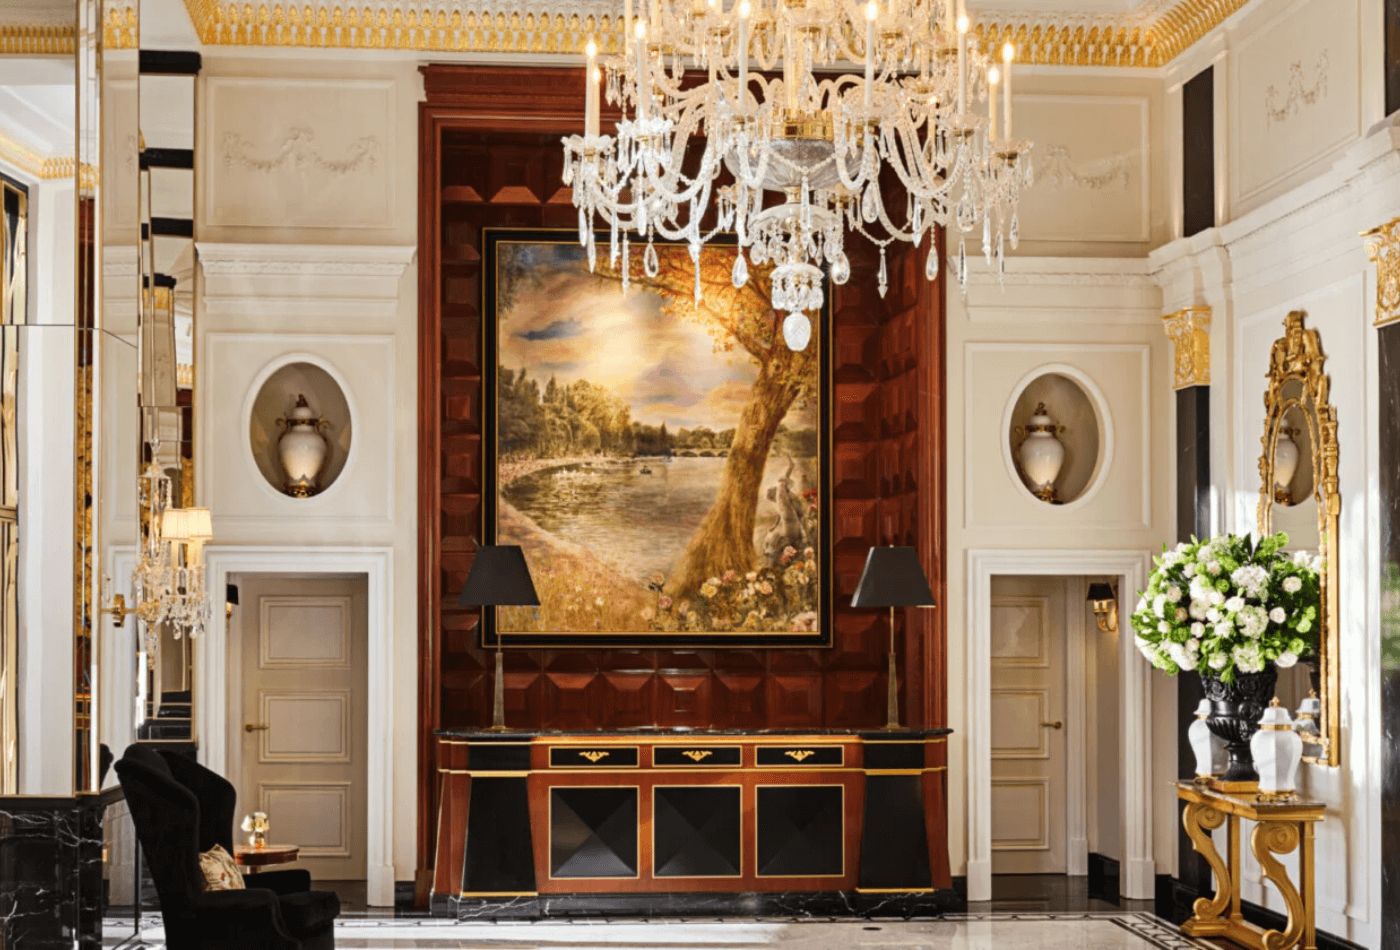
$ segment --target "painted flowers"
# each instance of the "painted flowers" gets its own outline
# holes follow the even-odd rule
[[[1154,562],[1156,566],[1131,618],[1139,650],[1155,667],[1171,675],[1192,670],[1233,684],[1237,673],[1261,673],[1270,662],[1281,668],[1290,667],[1315,650],[1320,604],[1318,559],[1304,552],[1289,555],[1284,550],[1289,538],[1282,532],[1256,542],[1248,536],[1226,535],[1203,541],[1193,540],[1165,550]]]

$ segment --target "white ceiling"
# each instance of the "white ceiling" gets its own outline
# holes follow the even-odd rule
[[[72,62],[63,58],[51,57],[0,56],[0,133],[46,158],[72,155],[74,150],[73,137],[75,106]]]

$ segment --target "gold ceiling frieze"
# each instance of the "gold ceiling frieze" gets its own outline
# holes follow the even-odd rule
[[[39,55],[73,55],[76,48],[76,26],[72,23],[36,23],[32,24],[0,24],[0,55],[34,56]],[[138,14],[136,5],[118,2],[106,2],[103,12],[103,44],[106,49],[136,49],[138,45]]]
[[[621,26],[618,5],[604,0],[581,0],[552,2],[495,0],[447,3],[437,0],[363,0],[359,2],[250,2],[246,0],[184,0],[201,43],[218,46],[286,47],[529,54],[581,52],[588,38],[596,38],[605,51],[618,49]],[[991,12],[980,17],[974,33],[982,45],[995,49],[1008,40],[1017,46],[1019,62],[1048,65],[1154,67],[1165,65],[1242,7],[1248,0],[1149,0],[1135,11],[1117,16],[1074,14],[1038,16]]]
[[[37,25],[0,25],[0,55],[72,55],[75,48],[74,39],[75,31],[71,25]]]
[[[27,146],[0,133],[0,160],[19,170],[42,180],[55,180],[74,176],[74,159],[70,157],[48,157],[36,152]]]

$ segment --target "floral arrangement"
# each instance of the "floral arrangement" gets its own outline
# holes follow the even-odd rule
[[[1171,675],[1194,669],[1230,685],[1239,673],[1261,673],[1270,661],[1280,668],[1291,667],[1315,650],[1320,600],[1319,561],[1308,553],[1285,554],[1288,536],[1281,533],[1256,541],[1247,536],[1225,535],[1203,541],[1192,539],[1165,550],[1154,562],[1156,566],[1131,618],[1139,649],[1155,667]]]
[[[809,546],[800,551],[789,545],[784,548],[773,563],[742,573],[732,570],[706,580],[693,598],[677,600],[665,593],[665,576],[657,573],[647,586],[655,596],[655,605],[644,608],[641,617],[659,631],[732,629],[755,631],[787,628],[794,632],[816,632],[819,624],[819,615],[803,606],[811,602],[810,589],[819,579],[815,550]]]
[[[241,830],[249,834],[249,845],[255,848],[263,848],[266,844],[266,834],[270,827],[267,814],[261,811],[256,811],[244,817],[241,823]]]

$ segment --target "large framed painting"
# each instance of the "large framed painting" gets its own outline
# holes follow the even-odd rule
[[[522,546],[541,600],[541,607],[488,609],[481,628],[485,645],[615,647],[824,646],[831,637],[829,311],[819,316],[808,350],[793,353],[782,340],[781,315],[770,307],[768,272],[755,266],[743,287],[733,286],[733,244],[708,245],[700,251],[698,276],[704,299],[695,302],[696,269],[686,245],[656,244],[654,257],[633,245],[629,286],[607,256],[605,235],[593,271],[575,232],[487,229],[483,257],[483,539]]]

